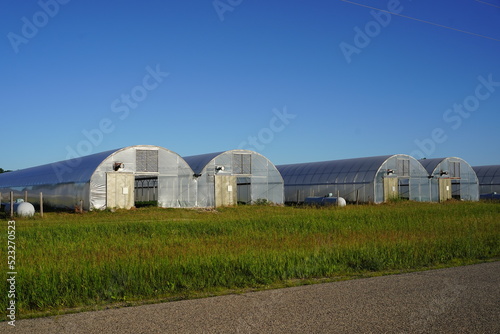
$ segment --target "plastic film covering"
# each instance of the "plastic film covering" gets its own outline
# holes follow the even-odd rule
[[[479,185],[479,189],[480,195],[489,195],[495,193],[500,194],[500,165],[488,165],[484,166],[474,166],[473,168],[476,173],[478,179]]]
[[[71,208],[82,203],[85,210],[106,209],[108,192],[106,188],[108,173],[128,173],[133,178],[141,178],[145,177],[157,180],[158,188],[156,196],[160,207],[194,207],[196,203],[196,183],[193,177],[193,172],[189,166],[178,154],[161,147],[146,145],[138,145],[99,153],[87,156],[12,172],[0,174],[0,190],[4,195],[8,192],[13,191],[16,197],[24,197],[24,191],[28,191],[28,201],[35,204],[39,204],[39,193],[43,191],[44,205],[59,208]],[[124,195],[134,191],[136,189],[121,189]]]
[[[195,173],[197,185],[197,207],[213,207],[215,203],[215,178],[218,175],[229,175],[236,178],[238,202],[251,204],[259,200],[266,200],[273,203],[282,204],[284,200],[284,185],[282,177],[276,167],[267,158],[256,152],[247,150],[232,150],[228,151],[184,157],[185,161],[189,164]]]
[[[306,197],[325,196],[331,194],[342,197],[348,202],[377,203],[385,201],[386,193],[383,188],[388,186],[384,179],[394,180],[397,193],[402,197],[418,201],[430,201],[429,183],[426,171],[417,160],[410,156],[400,154],[393,155],[305,163],[282,165],[277,166],[285,182],[285,202],[294,203],[303,203]]]
[[[477,201],[479,200],[479,181],[473,168],[463,159],[456,157],[447,157],[443,158],[424,159],[420,160],[421,164],[428,171],[430,178],[430,182],[431,200],[436,202],[440,200],[439,187],[439,179],[450,179],[452,197],[460,200]]]
[[[39,193],[43,192],[44,205],[56,208],[71,208],[82,203],[85,209],[89,209],[90,201],[90,179],[94,171],[101,162],[115,150],[86,156],[25,169],[6,173],[0,174],[0,192],[5,195],[8,192],[13,191],[16,198],[23,198],[26,190],[28,193],[28,201],[36,205],[39,205]]]
[[[108,173],[131,173],[138,179],[144,178],[157,179],[157,194],[155,194],[159,207],[194,207],[196,203],[196,184],[193,178],[193,174],[192,170],[186,162],[176,153],[161,147],[142,145],[129,147],[114,152],[105,159],[96,169],[91,178],[91,208],[96,209],[102,209],[106,208],[106,180]],[[115,168],[118,164],[122,167],[116,172]]]

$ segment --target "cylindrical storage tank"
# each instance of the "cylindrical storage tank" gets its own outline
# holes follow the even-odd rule
[[[33,205],[31,203],[27,202],[23,202],[18,204],[16,209],[15,210],[16,214],[21,217],[33,217],[35,213],[35,209]]]
[[[21,199],[17,199],[17,200],[13,202],[13,212],[16,213],[17,208],[19,205],[20,204],[24,202],[25,201]],[[5,203],[3,203],[4,205],[4,209],[5,213],[9,214],[10,212],[11,207],[11,203],[9,202]]]
[[[17,200],[17,201],[13,203],[13,212],[19,216],[24,217],[30,217],[34,216],[35,211],[34,207],[31,203],[25,202],[22,200]],[[5,209],[6,214],[10,214],[10,210],[11,206],[10,203],[4,203]]]
[[[304,204],[313,205],[323,205],[323,198],[325,197],[306,197],[304,201]]]
[[[489,200],[500,200],[500,194],[493,192],[494,193],[486,194],[482,194],[480,195],[480,199]]]
[[[346,200],[342,197],[325,197],[323,201],[324,205],[332,205],[342,207],[346,206]]]
[[[342,207],[346,206],[346,201],[344,198],[340,197],[306,197],[304,203],[307,204],[311,205],[332,206],[337,206]]]

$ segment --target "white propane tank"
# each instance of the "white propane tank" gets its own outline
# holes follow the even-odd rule
[[[342,197],[324,197],[323,200],[324,205],[331,205],[335,206],[344,207],[346,206],[346,200]]]
[[[31,203],[27,202],[21,202],[23,203],[19,203],[15,211],[16,211],[17,215],[21,217],[33,217],[35,213],[35,209],[33,205]]]
[[[34,206],[30,203],[26,202],[25,203],[23,199],[17,199],[13,204],[13,212],[19,216],[26,217],[30,217],[34,216],[35,211]],[[9,214],[10,212],[10,203],[3,203],[4,205],[5,213]]]
[[[346,200],[342,197],[332,197],[326,196],[328,197],[306,197],[304,203],[306,204],[324,206],[334,206],[345,207],[346,205]]]

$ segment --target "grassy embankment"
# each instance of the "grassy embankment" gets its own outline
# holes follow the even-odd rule
[[[131,211],[93,212],[83,214],[47,213],[44,218],[16,219],[16,237],[17,305],[19,318],[66,311],[71,308],[88,309],[101,308],[112,303],[133,304],[142,301],[172,300],[256,288],[276,287],[310,283],[318,278],[331,280],[473,263],[500,258],[500,205],[496,203],[465,203],[455,202],[440,204],[402,202],[375,206],[354,206],[324,209],[257,206],[243,206],[212,211],[148,208]],[[2,266],[7,273],[7,223],[6,219],[0,235]],[[0,305],[8,305],[7,292],[0,295]],[[9,289],[4,279],[2,292]]]

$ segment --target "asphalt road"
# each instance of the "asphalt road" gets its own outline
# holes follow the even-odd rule
[[[16,321],[15,329],[4,322],[0,324],[0,333],[30,333],[45,334],[66,333],[70,334],[91,333],[313,333],[500,333],[500,262],[490,263],[454,268],[298,287],[167,303],[58,316],[45,318]]]

